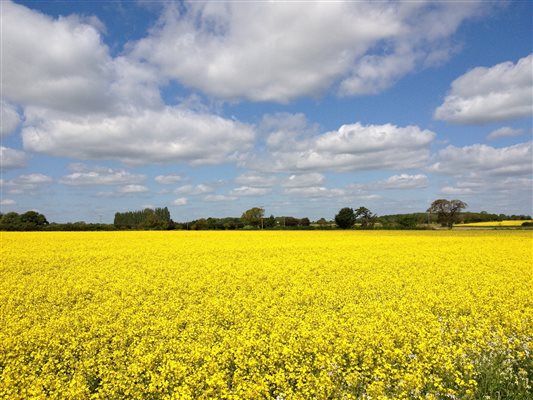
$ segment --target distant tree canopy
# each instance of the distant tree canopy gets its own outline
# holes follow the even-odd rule
[[[259,207],[254,207],[252,208],[247,210],[242,214],[241,219],[244,224],[250,226],[257,227],[261,226],[261,223],[264,216],[264,209]]]
[[[275,217],[273,216],[275,215],[269,215],[271,216],[264,220],[264,224],[265,228],[273,228],[277,226],[277,222]]]
[[[335,217],[335,222],[339,228],[344,229],[349,229],[353,227],[355,223],[358,223],[362,229],[369,229],[373,228],[377,220],[377,216],[371,212],[368,208],[364,207],[360,207],[355,210],[351,208],[346,207],[341,209]]]
[[[370,210],[365,207],[359,207],[358,209],[354,211],[354,214],[356,223],[360,223],[361,224],[361,228],[373,228],[375,223],[377,219],[377,216],[370,211]]]
[[[19,214],[15,212],[10,212],[3,214],[0,220],[0,230],[13,231],[26,231],[43,230],[49,223],[44,215],[39,213],[35,211],[28,211],[22,214]]]
[[[344,229],[349,229],[353,227],[356,219],[355,214],[353,209],[348,207],[346,207],[339,210],[338,214],[335,215],[335,222],[339,228]]]
[[[150,229],[163,230],[172,228],[173,223],[170,217],[170,213],[167,207],[159,208],[152,209],[148,208],[139,211],[117,212],[114,218],[114,225],[119,229]]]
[[[435,213],[437,216],[437,221],[444,227],[452,228],[454,223],[458,222],[460,211],[468,206],[466,203],[460,200],[455,200],[439,199],[434,201],[433,201],[431,205],[427,211],[431,213]]]
[[[310,226],[310,222],[309,218],[306,217],[302,218],[298,218],[290,216],[282,216],[280,217],[276,217],[277,225],[282,228],[289,228],[308,227]]]

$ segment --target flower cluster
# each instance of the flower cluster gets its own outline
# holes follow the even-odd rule
[[[175,232],[2,233],[0,283],[0,398],[13,399],[49,398],[54,399],[415,399],[528,398],[533,392],[533,270],[531,264],[533,236],[531,231],[371,232]]]

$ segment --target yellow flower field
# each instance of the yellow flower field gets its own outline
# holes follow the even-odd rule
[[[504,220],[502,221],[495,221],[481,222],[461,224],[455,225],[458,227],[463,227],[461,226],[470,227],[517,227],[521,226],[524,222],[533,222],[533,221],[529,220],[530,221],[518,220]]]
[[[318,232],[175,232],[1,233],[0,294],[0,399],[13,399],[353,399],[527,399],[533,396],[533,241],[532,231]]]

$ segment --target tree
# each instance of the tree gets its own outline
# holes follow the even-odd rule
[[[23,225],[23,230],[34,230],[39,229],[49,224],[45,216],[35,211],[28,211],[21,215],[20,216],[20,220]]]
[[[351,208],[346,207],[341,209],[337,215],[335,215],[335,223],[342,229],[348,229],[352,228],[355,222],[355,217],[354,210]]]
[[[300,218],[299,225],[305,227],[306,227],[310,226],[310,222],[309,218],[305,217],[301,219]]]
[[[433,201],[431,205],[427,211],[431,213],[435,213],[437,216],[437,221],[444,227],[452,228],[453,224],[457,222],[461,210],[467,207],[467,205],[464,201],[456,200],[438,199],[438,200]]]
[[[355,216],[356,222],[360,223],[362,228],[373,228],[377,218],[377,216],[373,214],[370,210],[365,207],[359,207],[355,212]]]
[[[316,222],[319,226],[324,227],[324,226],[328,225],[328,221],[324,218],[323,217],[321,218]]]
[[[0,224],[0,229],[3,230],[12,231],[21,230],[21,223],[20,216],[18,213],[14,212],[9,212],[5,214],[1,217]]]
[[[245,225],[249,225],[252,226],[257,227],[261,226],[262,220],[264,216],[264,208],[255,207],[248,210],[247,210],[242,214],[241,219]]]
[[[277,222],[274,216],[272,215],[270,215],[270,217],[266,219],[265,218],[264,225],[267,228],[273,228],[276,226]]]
[[[114,226],[120,229],[168,229],[171,224],[170,212],[167,207],[159,208],[152,209],[148,208],[138,211],[129,211],[121,213],[119,212],[115,213]]]

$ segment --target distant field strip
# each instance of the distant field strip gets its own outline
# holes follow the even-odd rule
[[[503,221],[495,221],[481,222],[461,224],[456,225],[456,227],[517,227],[521,226],[524,222],[528,222],[533,223],[533,220],[527,220],[529,221],[521,220],[505,220]]]
[[[8,399],[382,399],[533,399],[533,231],[464,231],[199,232],[1,233],[0,300],[0,399]]]

